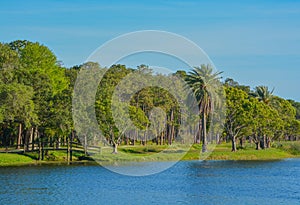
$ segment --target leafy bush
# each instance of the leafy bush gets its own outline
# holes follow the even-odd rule
[[[300,144],[298,143],[294,143],[290,145],[289,152],[294,155],[300,155]]]

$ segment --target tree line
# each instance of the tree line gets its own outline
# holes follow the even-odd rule
[[[128,132],[123,132],[115,125],[123,123],[118,121],[118,116],[113,115],[112,108],[120,114],[126,110],[120,105],[112,104],[112,100],[115,90],[124,77],[134,72],[138,72],[159,83],[165,81],[166,76],[161,74],[155,74],[152,69],[145,65],[140,65],[136,69],[128,68],[124,65],[114,65],[109,68],[102,68],[98,63],[90,62],[68,68],[64,67],[51,50],[40,43],[23,40],[19,40],[8,43],[0,43],[0,146],[5,147],[16,146],[17,149],[30,150],[30,144],[43,142],[59,146],[71,139],[83,143],[100,144],[99,138],[86,132],[84,138],[76,137],[72,116],[72,99],[75,83],[79,72],[84,68],[103,69],[105,73],[97,89],[94,106],[99,127],[106,139],[106,143],[114,147],[114,153],[117,153],[117,147],[121,144],[133,145],[140,144],[144,145],[150,143],[159,145],[177,143],[182,143],[183,139],[179,132],[182,112],[176,99],[166,89],[156,86],[141,89],[131,97],[128,109],[130,118],[137,129],[132,129]],[[232,141],[232,151],[237,151],[237,141],[242,147],[245,140],[249,140],[256,144],[256,149],[264,149],[269,148],[273,140],[297,140],[300,133],[300,103],[291,100],[287,100],[274,95],[272,90],[265,86],[258,86],[252,90],[249,86],[241,85],[232,79],[221,80],[221,72],[214,72],[210,65],[201,65],[188,72],[181,70],[171,74],[185,80],[192,90],[196,99],[199,110],[198,116],[191,120],[189,131],[195,133],[193,142],[202,144],[202,151],[206,152],[208,143],[218,143],[222,141]],[[221,130],[213,136],[209,133],[213,110],[217,107],[211,92],[216,84],[220,86],[225,97],[226,108],[224,112],[224,124]],[[159,118],[153,119],[153,112],[160,111],[153,108],[159,108],[165,112],[167,118]],[[85,121],[87,131],[89,128],[89,121],[88,116]],[[136,85],[132,83],[124,87],[129,89]],[[183,88],[177,87],[178,92],[184,92]],[[152,126],[162,128],[157,130],[149,128]],[[127,97],[120,95],[120,99]],[[150,77],[155,75],[155,79]]]

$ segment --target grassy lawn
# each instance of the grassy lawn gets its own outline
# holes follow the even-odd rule
[[[231,152],[231,143],[225,143],[218,145],[209,145],[208,147],[211,152],[205,155],[201,154],[201,145],[196,144],[191,147],[178,144],[174,144],[170,146],[164,145],[159,146],[155,145],[150,145],[144,146],[140,145],[132,146],[121,146],[118,148],[119,154],[111,154],[113,148],[107,147],[103,147],[100,154],[99,152],[93,154],[89,157],[85,157],[83,151],[73,151],[73,161],[91,161],[94,159],[99,162],[106,163],[110,163],[116,161],[171,161],[180,159],[183,160],[197,160],[201,159],[210,160],[276,160],[288,158],[300,157],[300,142],[278,142],[273,143],[272,148],[264,150],[255,150],[255,146],[252,144],[246,144],[241,150],[241,148],[236,152]],[[37,153],[15,154],[17,153],[0,153],[0,166],[8,166],[23,165],[41,163],[58,163],[67,162],[67,155],[65,151],[55,151],[49,150],[44,161],[37,161],[38,156]]]
[[[296,156],[287,151],[277,148],[271,148],[263,150],[257,150],[253,147],[246,146],[245,148],[241,149],[240,149],[236,152],[231,152],[231,150],[230,145],[226,144],[222,144],[224,145],[217,146],[214,151],[207,159],[212,160],[273,160],[287,158],[292,158]]]
[[[24,154],[12,153],[0,153],[0,167],[7,166],[31,165],[38,164],[42,164],[63,163],[67,163],[67,156],[66,151],[48,151],[48,153],[45,157],[43,161],[38,161],[38,153],[34,153],[30,152]],[[81,151],[73,151],[73,153],[72,158],[74,162],[80,162],[89,161],[92,159],[85,157],[84,158],[84,153]]]
[[[136,146],[120,146],[118,150],[118,154],[111,154],[112,150],[111,148],[107,148],[103,149],[101,154],[96,154],[92,157],[97,161],[102,162],[125,161],[169,161],[178,159],[182,158],[185,154],[187,150],[188,152],[189,147],[185,146],[173,145],[169,146],[165,145],[159,146],[155,145],[151,145],[143,146],[138,145]]]
[[[8,166],[21,165],[32,164],[36,161],[31,158],[30,157],[19,154],[11,153],[0,153],[0,166]]]
[[[140,146],[121,146],[119,149],[119,154],[113,156],[111,153],[112,149],[108,148],[100,154],[93,157],[99,161],[108,161],[106,162],[115,161],[167,161],[180,159],[183,160],[252,160],[276,160],[280,159],[289,158],[300,157],[300,142],[283,142],[285,143],[273,144],[275,145],[271,148],[263,150],[255,150],[255,144],[246,144],[245,148],[240,149],[236,152],[231,152],[231,143],[226,143],[218,145],[209,146],[210,152],[205,155],[201,154],[201,145],[194,145],[191,147],[184,147],[181,145],[173,145],[168,148],[168,146],[158,146],[154,145]]]

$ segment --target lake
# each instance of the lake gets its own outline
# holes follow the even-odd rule
[[[281,161],[260,162],[258,161],[183,161],[178,163],[169,169],[161,173],[143,177],[134,177],[126,176],[114,173],[100,166],[94,165],[52,165],[0,168],[0,204],[118,204],[231,204],[300,204],[300,159],[288,159]],[[166,162],[154,162],[157,163],[168,163]],[[128,167],[131,169],[136,167]]]

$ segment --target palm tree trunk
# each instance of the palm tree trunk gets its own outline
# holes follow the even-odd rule
[[[201,138],[202,134],[202,130],[203,132],[202,127],[202,123],[204,123],[199,120],[198,130],[196,139],[196,143],[200,144],[202,140],[202,136]]]
[[[202,118],[202,153],[208,152],[207,151],[207,137],[206,133],[207,135],[206,130],[206,116],[204,112],[203,111]]]

